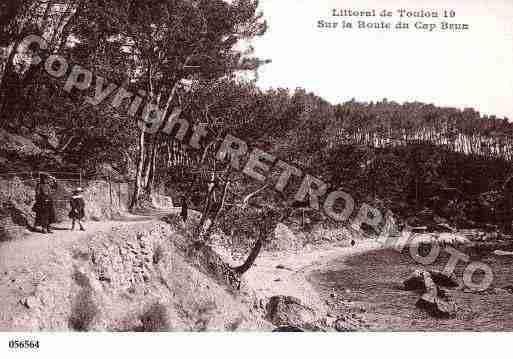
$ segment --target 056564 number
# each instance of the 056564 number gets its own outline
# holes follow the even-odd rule
[[[20,349],[24,350],[31,349],[39,349],[40,345],[39,340],[10,340],[9,343],[9,349]]]

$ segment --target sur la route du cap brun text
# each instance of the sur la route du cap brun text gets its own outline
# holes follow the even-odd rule
[[[471,25],[467,24],[449,22],[449,19],[457,16],[454,10],[430,11],[423,10],[411,11],[403,9],[396,10],[398,17],[404,20],[410,19],[414,19],[415,22],[410,23],[406,22],[398,22],[394,24],[385,20],[359,20],[354,22],[350,20],[335,21],[331,20],[319,20],[317,23],[317,28],[324,29],[368,29],[370,30],[413,29],[421,31],[432,32],[437,30],[444,31],[456,31],[469,30]],[[360,17],[375,18],[379,16],[381,19],[393,17],[394,12],[387,10],[368,10],[332,9],[332,17]],[[425,19],[437,19],[438,17],[445,20],[437,22],[429,21]]]

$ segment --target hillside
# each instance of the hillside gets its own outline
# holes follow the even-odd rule
[[[194,266],[183,252],[183,242],[166,223],[146,217],[132,217],[125,221],[97,223],[89,226],[89,233],[58,233],[51,239],[38,235],[26,240],[2,245],[0,253],[0,331],[69,330],[84,331],[199,331],[268,330],[271,326],[262,319],[258,307],[249,294],[237,293],[227,287],[225,283],[217,282],[211,273],[201,271],[202,266]]]

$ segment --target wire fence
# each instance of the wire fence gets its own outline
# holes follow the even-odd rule
[[[75,171],[71,172],[47,171],[34,171],[30,172],[0,172],[0,188],[2,193],[7,199],[14,200],[24,197],[35,197],[35,192],[31,193],[25,193],[38,185],[40,174],[51,175],[56,183],[56,190],[53,197],[57,210],[62,209],[67,206],[74,189],[79,187],[86,189],[85,195],[87,200],[97,200],[101,198],[103,203],[109,203],[112,210],[114,209],[125,208],[129,205],[131,192],[133,188],[133,184],[128,181],[124,182],[120,180],[118,176],[108,175],[96,172],[91,172]]]
[[[68,217],[70,206],[69,202],[75,188],[80,187],[84,189],[83,197],[86,202],[86,219],[91,220],[113,219],[123,215],[128,209],[130,205],[135,183],[131,181],[124,180],[120,175],[95,172],[85,173],[81,171],[69,172],[46,171],[44,172],[35,171],[31,172],[0,172],[0,242],[10,237],[14,238],[20,235],[18,231],[26,229],[33,230],[34,226],[35,214],[32,209],[35,202],[36,195],[35,191],[41,173],[52,176],[57,185],[53,197],[57,223],[65,221]],[[154,197],[155,205],[164,208],[168,208],[174,205],[171,198],[167,196],[165,188],[163,184],[154,189]]]
[[[20,196],[20,192],[35,189],[39,180],[40,174],[51,175],[58,186],[54,195],[54,201],[58,207],[66,206],[74,190],[79,187],[86,190],[84,194],[86,200],[95,201],[99,200],[103,203],[109,204],[112,210],[126,208],[130,205],[135,183],[124,178],[116,172],[107,173],[96,171],[71,171],[67,172],[59,171],[34,171],[30,172],[0,172],[0,189],[3,195],[10,199],[15,199]],[[157,198],[165,197],[167,193],[162,183],[153,190]],[[35,192],[31,193],[24,193],[23,197],[31,196],[35,198]]]

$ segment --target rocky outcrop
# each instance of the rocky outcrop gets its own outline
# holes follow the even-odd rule
[[[198,267],[206,271],[215,278],[217,282],[228,286],[236,290],[240,289],[241,283],[240,275],[232,268],[209,246],[201,242],[196,242],[189,246],[187,256],[198,265]]]
[[[281,326],[274,329],[273,332],[303,332],[305,331],[300,328],[292,326]]]
[[[458,280],[454,274],[450,275],[448,275],[440,271],[434,270],[430,270],[428,271],[431,277],[435,284],[441,287],[451,288],[455,288],[460,286],[460,284]]]
[[[453,318],[456,316],[456,305],[447,297],[443,297],[436,291],[432,291],[424,294],[416,303],[416,307],[423,309],[428,312],[431,316],[444,319]]]
[[[32,157],[40,155],[43,151],[30,140],[24,137],[17,135],[9,133],[2,129],[0,129],[0,153],[6,154],[8,155],[12,154],[16,156],[25,157]]]
[[[272,296],[269,300],[266,306],[266,319],[278,327],[292,327],[311,330],[317,328],[316,322],[318,321],[317,314],[313,309],[303,305],[299,299],[291,296]]]
[[[454,275],[448,275],[440,271],[434,270],[425,271],[423,270],[415,270],[403,283],[405,290],[412,291],[419,291],[424,292],[429,291],[430,288],[426,287],[432,282],[438,286],[450,288],[454,288],[460,285],[458,281]]]
[[[419,292],[421,295],[415,306],[426,311],[432,316],[438,318],[451,318],[456,316],[456,305],[453,303],[444,290],[439,288],[439,286],[448,287],[458,287],[459,285],[455,278],[438,271],[430,271],[416,270],[404,283],[404,289]]]
[[[39,252],[26,254],[32,258],[21,268],[4,268],[0,262],[1,273],[6,273],[4,277],[0,274],[0,330],[34,331],[39,330],[111,331],[228,331],[256,329],[270,331],[273,327],[263,319],[264,314],[250,295],[245,292],[238,292],[217,278],[216,272],[177,247],[177,243],[183,241],[169,225],[156,221],[150,222],[121,224],[82,240],[59,246],[43,246]]]
[[[353,332],[365,330],[365,325],[363,325],[361,321],[356,318],[355,318],[348,316],[342,316],[337,318],[337,319],[334,323],[333,328],[338,332]]]
[[[424,278],[424,276],[426,273],[425,271],[415,270],[403,283],[404,289],[410,291],[425,291],[426,289]]]

